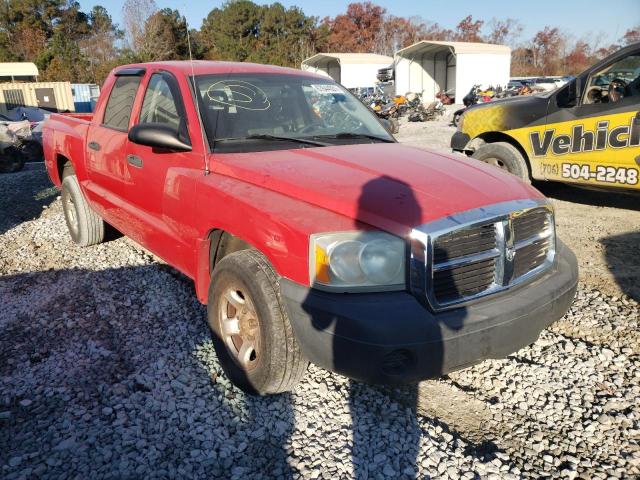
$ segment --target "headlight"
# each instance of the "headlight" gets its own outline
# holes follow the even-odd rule
[[[310,275],[311,285],[320,289],[336,291],[366,291],[401,290],[405,288],[405,243],[402,239],[383,232],[343,232],[339,233],[312,234],[310,242]]]

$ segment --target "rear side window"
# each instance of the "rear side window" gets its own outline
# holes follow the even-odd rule
[[[106,107],[103,121],[103,125],[115,129],[124,131],[128,130],[129,121],[131,116],[134,100],[141,78],[138,76],[122,76],[117,78],[111,93]]]

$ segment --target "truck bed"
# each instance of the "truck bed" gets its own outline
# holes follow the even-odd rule
[[[57,186],[61,186],[58,155],[62,155],[67,160],[73,160],[75,165],[80,166],[84,163],[85,151],[84,153],[86,136],[94,114],[88,113],[65,113],[63,114],[52,114],[45,122],[43,128],[43,147],[45,160],[45,164],[51,180]],[[57,154],[55,150],[56,145],[63,146]]]

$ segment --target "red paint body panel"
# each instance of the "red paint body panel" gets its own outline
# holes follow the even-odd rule
[[[301,284],[309,284],[308,245],[312,233],[370,228],[380,229],[405,237],[412,227],[458,212],[509,200],[541,197],[540,193],[510,175],[478,162],[395,144],[369,144],[231,154],[205,154],[200,124],[188,83],[192,66],[187,62],[161,62],[138,65],[146,69],[135,100],[129,127],[136,124],[147,83],[151,74],[159,70],[168,71],[175,76],[184,100],[193,152],[161,153],[128,141],[127,133],[101,126],[106,104],[116,78],[112,72],[105,83],[94,115],[54,115],[45,123],[43,137],[46,167],[53,183],[60,186],[58,170],[62,156],[72,163],[83,191],[92,206],[106,221],[195,280],[198,297],[204,304],[209,281],[209,232],[220,228],[243,239],[265,254],[279,274]],[[259,72],[315,76],[302,71],[259,65],[218,62],[194,62],[194,73]],[[127,163],[127,155],[135,155],[145,160],[142,169]],[[100,152],[86,148],[91,141],[101,144]],[[212,172],[205,176],[205,160]]]

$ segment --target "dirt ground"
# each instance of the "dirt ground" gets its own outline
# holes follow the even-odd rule
[[[536,182],[535,187],[552,200],[555,208],[558,235],[577,255],[580,268],[580,278],[584,285],[614,296],[626,295],[640,301],[640,195],[588,189],[555,182]],[[451,114],[458,106],[450,106],[446,115],[435,121],[420,123],[409,123],[402,119],[399,133],[395,135],[400,142],[423,148],[450,153],[449,141],[455,129],[451,124]]]

